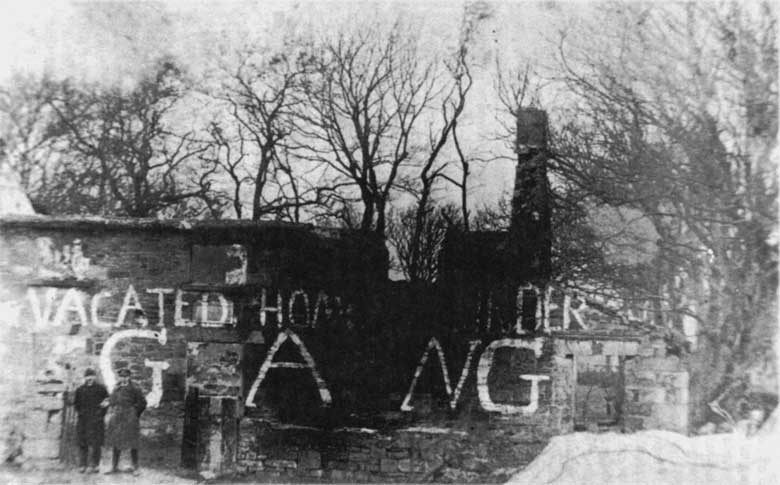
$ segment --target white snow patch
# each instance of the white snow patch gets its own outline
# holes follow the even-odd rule
[[[633,434],[606,433],[602,434],[580,433],[554,437],[540,455],[522,471],[512,477],[507,484],[561,484],[597,483],[601,485],[616,484],[694,484],[709,485],[727,483],[771,484],[780,483],[780,475],[775,467],[768,465],[776,461],[779,440],[777,435],[747,437],[734,434],[727,434],[690,437],[668,431],[646,431]]]

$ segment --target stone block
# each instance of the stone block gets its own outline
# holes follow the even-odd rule
[[[634,365],[636,365],[638,369],[649,370],[656,372],[677,372],[682,371],[681,362],[677,356],[668,356],[666,357],[658,356],[652,357],[643,357],[638,359]]]
[[[322,467],[322,461],[320,453],[316,451],[311,450],[307,450],[299,453],[298,458],[298,467],[305,469],[318,469]]]
[[[384,458],[380,460],[380,471],[383,473],[392,473],[398,471],[398,460]]]
[[[371,458],[371,450],[367,448],[356,448],[350,447],[350,450],[347,455],[347,459],[350,461],[362,461],[367,460]]]
[[[688,373],[686,372],[660,372],[657,377],[659,385],[668,388],[687,389],[689,384]]]
[[[331,469],[328,474],[330,479],[335,482],[342,482],[346,480],[347,478],[347,472],[343,470],[337,469]]]
[[[366,463],[370,461],[374,458],[370,455],[366,454],[350,454],[346,459],[345,461],[350,462],[366,462]]]
[[[23,450],[24,456],[31,458],[57,458],[59,454],[59,439],[35,438],[29,438],[23,442]]]
[[[371,449],[370,447],[362,446],[349,446],[347,451],[351,454],[355,453],[356,454],[370,454],[372,450]]]
[[[295,461],[291,460],[277,459],[271,459],[264,462],[264,467],[271,469],[283,470],[288,469],[295,469],[299,466]]]
[[[488,459],[480,458],[473,456],[467,456],[461,462],[464,469],[472,471],[480,471],[486,468],[489,461]]]
[[[346,470],[348,466],[349,460],[331,460],[327,462],[327,467],[333,469],[342,469]]]
[[[644,420],[643,416],[633,416],[625,415],[623,418],[623,428],[627,431],[636,431],[645,429]]]
[[[686,405],[659,404],[654,406],[652,413],[645,421],[646,428],[653,429],[661,429],[683,433],[687,433],[688,423],[688,410]]]
[[[397,459],[410,458],[410,452],[409,448],[392,447],[387,449],[385,454],[389,458]]]
[[[631,402],[624,405],[624,409],[627,414],[639,416],[649,416],[653,413],[653,409],[654,405],[648,402],[641,402],[637,403]]]
[[[443,454],[441,448],[433,446],[430,446],[420,450],[420,455],[422,459],[427,461],[440,459],[441,455]]]

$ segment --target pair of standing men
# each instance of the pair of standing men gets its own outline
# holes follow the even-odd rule
[[[96,382],[96,372],[88,368],[85,372],[85,382],[75,391],[74,406],[78,415],[77,426],[77,434],[81,472],[97,473],[103,443],[112,448],[112,468],[108,473],[117,473],[121,449],[130,449],[133,473],[138,474],[138,444],[140,432],[139,419],[147,404],[141,390],[130,381],[131,372],[127,369],[118,370],[119,381],[110,395],[104,386]],[[107,425],[104,426],[104,418],[107,414]],[[87,466],[89,456],[89,468]]]

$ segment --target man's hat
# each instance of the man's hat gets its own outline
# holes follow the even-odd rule
[[[131,376],[131,372],[130,370],[126,368],[121,368],[123,369],[118,370],[117,374],[122,377],[129,377]]]
[[[87,368],[84,372],[84,376],[86,377],[91,376],[96,376],[96,374],[95,370],[91,368]]]

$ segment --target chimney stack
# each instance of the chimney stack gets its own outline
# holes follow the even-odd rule
[[[526,108],[519,111],[517,119],[516,151],[518,159],[512,205],[512,217],[510,229],[510,238],[512,257],[519,284],[532,283],[541,288],[548,282],[551,272],[551,248],[552,238],[551,215],[551,192],[546,170],[548,156],[547,135],[549,130],[546,111],[532,108]]]

